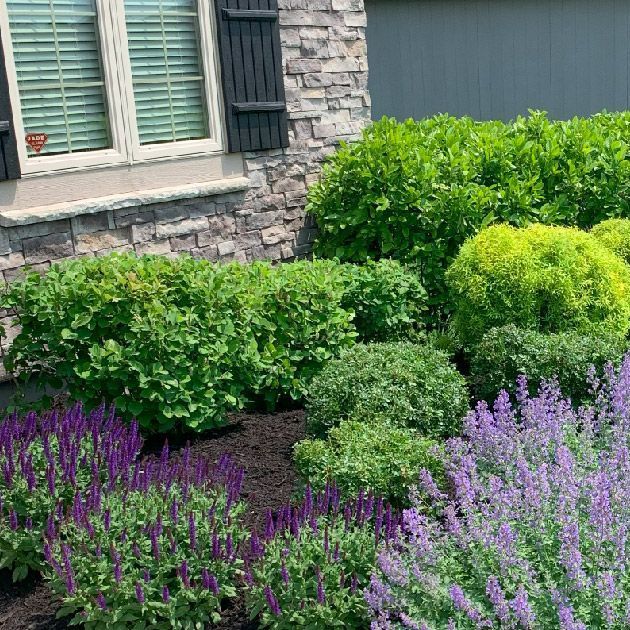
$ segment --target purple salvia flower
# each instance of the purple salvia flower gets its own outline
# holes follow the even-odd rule
[[[270,586],[266,585],[263,590],[268,606],[270,610],[273,615],[278,616],[282,614],[282,612],[278,602]]]
[[[99,591],[96,600],[97,605],[100,609],[104,611],[107,610],[107,603],[105,598],[102,592]]]
[[[196,526],[193,512],[189,513],[188,521],[189,541],[191,550],[195,551],[197,547],[197,543]]]
[[[135,593],[137,601],[141,604],[145,604],[145,597],[143,588],[140,582],[137,581],[135,585]]]

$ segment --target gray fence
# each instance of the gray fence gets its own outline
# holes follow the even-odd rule
[[[478,119],[509,119],[532,108],[547,110],[552,117],[563,119],[576,115],[586,115],[602,110],[615,111],[629,109],[630,41],[630,0],[366,0],[368,21],[367,36],[370,79],[374,119],[384,115],[417,118],[442,112],[458,115],[470,115]]]

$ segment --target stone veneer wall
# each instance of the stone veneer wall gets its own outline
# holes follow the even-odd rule
[[[285,149],[244,154],[244,170],[250,187],[244,192],[139,206],[0,229],[0,271],[6,282],[20,276],[25,265],[42,272],[53,262],[84,255],[101,255],[114,251],[135,251],[139,253],[174,254],[182,252],[209,259],[250,261],[256,259],[285,260],[308,253],[314,233],[313,223],[303,214],[307,186],[318,178],[322,161],[340,140],[354,138],[370,119],[370,102],[367,87],[367,54],[365,36],[366,17],[363,0],[279,0],[281,34],[289,124],[290,146]],[[17,332],[8,325],[6,336],[0,341],[3,352]],[[1,320],[6,327],[11,319],[6,317]]]

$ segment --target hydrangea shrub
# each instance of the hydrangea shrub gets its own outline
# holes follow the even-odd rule
[[[29,569],[41,570],[43,566],[41,543],[42,532],[50,525],[49,520],[61,518],[76,496],[91,496],[100,487],[114,488],[123,482],[130,465],[137,460],[141,442],[136,422],[124,426],[116,417],[114,408],[99,407],[88,414],[78,404],[64,411],[52,411],[39,416],[32,411],[22,418],[15,414],[0,421],[0,568],[12,568],[14,581],[26,577]]]
[[[194,628],[219,621],[221,608],[227,599],[234,597],[242,575],[240,546],[245,536],[239,520],[245,505],[238,499],[244,473],[225,456],[212,466],[204,459],[193,461],[187,448],[180,456],[170,456],[166,445],[160,458],[136,462],[123,472],[124,484],[112,492],[105,486],[95,488],[85,496],[77,493],[67,516],[56,528],[52,527],[45,532],[44,554],[49,565],[45,573],[53,590],[62,598],[61,614],[74,614],[74,623],[82,623],[88,628],[148,627],[155,628]]]
[[[259,615],[262,627],[288,630],[295,627],[318,628],[338,627],[345,628],[365,627],[368,623],[368,610],[364,595],[375,560],[377,546],[392,539],[399,525],[399,516],[382,500],[361,491],[352,499],[344,502],[337,488],[328,484],[323,491],[313,495],[310,487],[306,487],[304,501],[298,506],[288,505],[280,509],[275,517],[268,511],[264,535],[260,536],[254,532],[250,541],[245,579],[248,586],[246,596],[252,619]]]
[[[521,379],[514,408],[504,391],[490,410],[483,401],[466,419],[464,437],[448,441],[447,474],[453,490],[448,496],[440,492],[427,471],[413,496],[414,505],[403,513],[402,534],[397,541],[381,551],[366,599],[372,612],[374,630],[388,628],[559,628],[563,630],[584,630],[594,628],[627,629],[630,620],[630,355],[617,371],[610,367],[601,383],[593,382],[598,392],[595,404],[574,410],[554,384],[544,384],[536,397],[530,397],[525,380]],[[435,510],[427,515],[429,501]]]

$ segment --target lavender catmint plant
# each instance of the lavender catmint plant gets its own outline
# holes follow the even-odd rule
[[[248,607],[254,612],[260,611],[261,626],[280,629],[300,627],[323,628],[334,626],[352,628],[364,627],[369,623],[367,606],[363,596],[371,569],[374,565],[377,545],[392,539],[399,524],[398,518],[389,505],[371,495],[361,492],[350,501],[343,501],[337,488],[327,484],[323,491],[313,494],[307,486],[303,502],[298,506],[286,505],[274,516],[271,512],[267,513],[263,535],[253,532],[247,549],[245,581]]]
[[[371,611],[373,630],[396,628],[537,628],[568,630],[601,628],[620,629],[630,627],[630,354],[617,371],[609,366],[601,382],[593,381],[595,403],[575,410],[553,383],[543,383],[536,397],[529,396],[524,378],[519,380],[515,402],[503,391],[491,409],[483,402],[466,419],[463,437],[450,440],[447,445],[446,472],[452,492],[443,495],[426,472],[412,495],[413,506],[403,513],[402,531],[396,542],[379,550],[377,566],[365,596]]]
[[[194,628],[219,621],[222,605],[236,594],[236,587],[241,581],[243,560],[239,557],[240,547],[247,539],[240,521],[245,506],[239,498],[244,473],[226,455],[213,465],[205,460],[193,460],[188,447],[177,456],[169,455],[166,445],[161,457],[135,461],[122,475],[125,483],[111,489],[104,485],[98,487],[99,498],[76,494],[66,516],[51,536],[45,535],[44,552],[48,565],[45,574],[54,592],[61,596],[64,610],[87,627],[118,628],[123,623],[140,627],[165,628]]]
[[[0,568],[12,568],[14,580],[23,579],[30,569],[41,570],[44,560],[41,550],[42,532],[47,528],[53,530],[55,521],[63,516],[78,495],[91,508],[97,507],[102,487],[113,489],[123,482],[131,463],[136,460],[142,444],[136,424],[124,425],[116,418],[115,409],[102,406],[86,414],[81,405],[78,404],[63,411],[51,411],[39,416],[33,411],[21,417],[14,413],[0,422]]]

